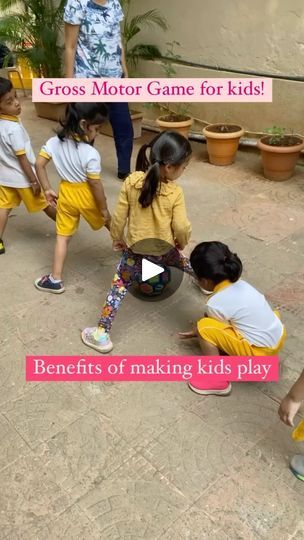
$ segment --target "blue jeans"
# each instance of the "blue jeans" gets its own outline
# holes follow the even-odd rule
[[[109,120],[112,126],[115,144],[118,163],[118,172],[123,173],[129,173],[131,170],[131,157],[133,146],[133,128],[129,111],[128,103],[118,103],[107,103],[109,114]]]

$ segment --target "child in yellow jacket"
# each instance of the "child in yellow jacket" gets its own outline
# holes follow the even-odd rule
[[[97,327],[87,328],[82,332],[82,340],[88,346],[102,353],[109,352],[113,347],[109,334],[116,313],[130,286],[141,276],[142,268],[142,261],[144,257],[153,263],[159,265],[176,267],[185,272],[192,274],[192,270],[188,259],[180,253],[190,240],[191,226],[186,213],[183,191],[175,182],[182,174],[189,162],[191,154],[190,142],[177,132],[165,132],[156,137],[151,143],[142,147],[139,152],[136,165],[137,172],[131,174],[125,181],[121,190],[116,210],[112,219],[111,232],[114,251],[123,250],[123,254],[119,263]],[[147,148],[151,148],[150,157],[148,162],[146,155]],[[127,237],[125,241],[124,237],[124,230],[128,223]]]

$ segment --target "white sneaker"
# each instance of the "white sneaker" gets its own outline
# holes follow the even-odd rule
[[[108,333],[104,331],[104,329],[97,327],[93,327],[89,328],[86,328],[83,330],[81,335],[83,343],[89,347],[98,351],[102,353],[106,353],[110,352],[113,348],[113,344],[110,339],[110,337]]]

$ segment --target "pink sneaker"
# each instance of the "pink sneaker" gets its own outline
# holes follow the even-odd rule
[[[221,381],[223,382],[219,382],[215,385],[210,386],[205,382],[204,384],[200,384],[196,382],[193,383],[195,384],[188,383],[189,388],[194,392],[198,394],[207,396],[208,395],[220,395],[225,396],[230,394],[232,389],[232,387],[231,383],[226,381]]]

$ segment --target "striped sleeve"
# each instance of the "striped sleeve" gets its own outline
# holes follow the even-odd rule
[[[52,158],[52,153],[50,141],[49,139],[42,147],[40,151],[39,152],[39,156],[40,156],[48,160],[51,160]]]

